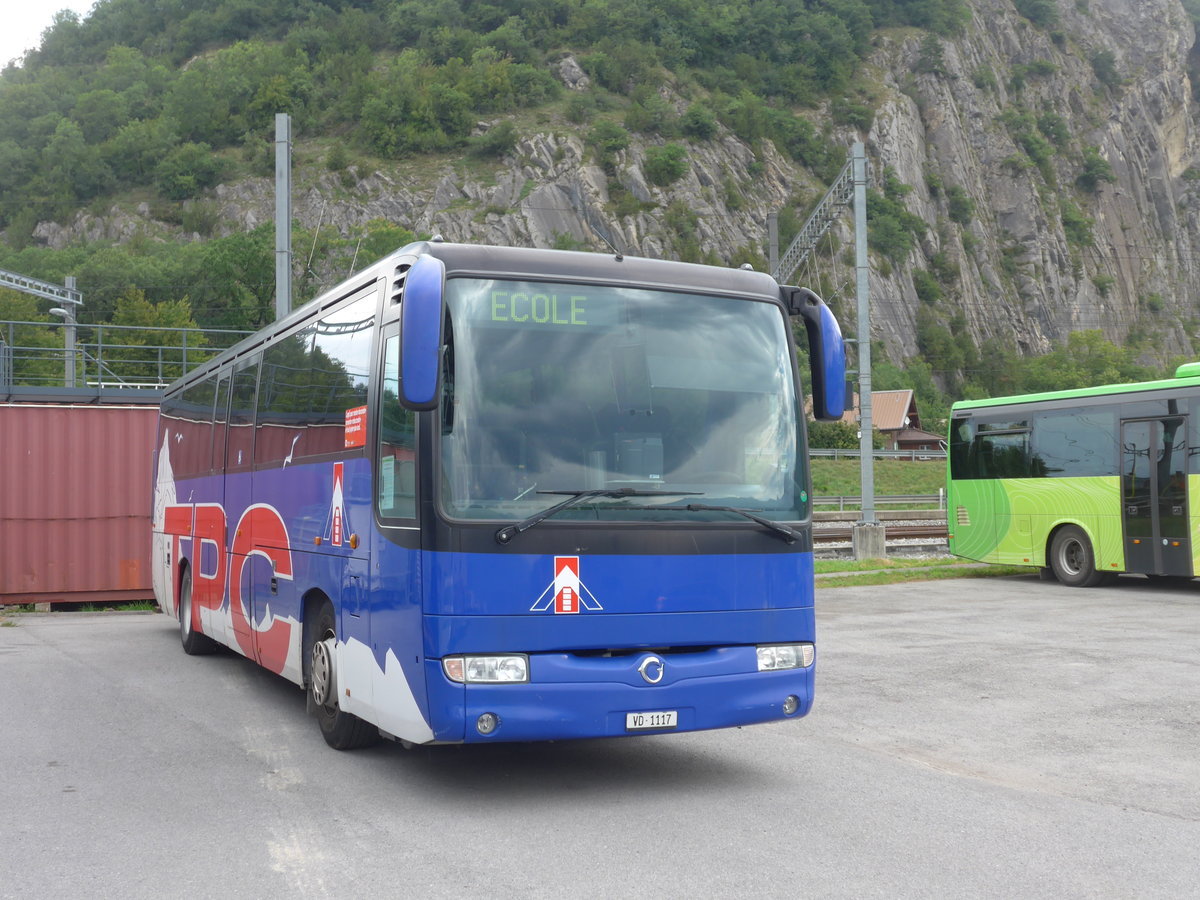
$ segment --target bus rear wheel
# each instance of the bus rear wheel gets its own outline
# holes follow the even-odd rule
[[[319,608],[310,631],[309,645],[306,649],[308,661],[308,677],[311,705],[326,743],[334,749],[347,750],[367,746],[380,740],[378,729],[354,715],[339,710],[336,678],[336,621],[332,604],[326,599]]]
[[[192,579],[190,569],[186,569],[183,574],[180,589],[179,615],[181,644],[185,653],[189,655],[205,655],[213,653],[218,647],[215,641],[193,628],[192,593]]]
[[[1094,553],[1089,540],[1082,530],[1075,526],[1065,526],[1055,533],[1051,546],[1050,563],[1055,575],[1061,583],[1074,587],[1092,587],[1101,584],[1105,579],[1105,573],[1096,570]]]

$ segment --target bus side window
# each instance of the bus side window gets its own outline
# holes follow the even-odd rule
[[[249,469],[252,463],[254,439],[258,373],[261,354],[255,355],[239,362],[232,378],[230,410],[227,426],[226,459],[226,470]]]
[[[1028,432],[1020,433],[991,433],[977,434],[972,445],[970,465],[971,477],[988,479],[1003,478],[1022,478],[1031,477]]]
[[[386,339],[384,354],[384,377],[380,401],[379,434],[379,470],[377,494],[380,514],[385,517],[416,518],[416,487],[415,412],[404,408],[399,401],[399,338],[393,335]]]

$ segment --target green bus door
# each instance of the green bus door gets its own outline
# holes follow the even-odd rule
[[[1126,420],[1122,422],[1122,510],[1127,572],[1183,576],[1193,576],[1188,524],[1186,419],[1182,415],[1144,420]]]

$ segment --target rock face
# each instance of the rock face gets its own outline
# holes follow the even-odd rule
[[[870,150],[914,189],[906,204],[934,226],[928,241],[897,276],[878,280],[880,294],[902,298],[900,303],[879,305],[876,328],[894,357],[914,353],[916,298],[910,275],[941,250],[960,265],[960,274],[947,300],[963,314],[976,344],[989,336],[1031,352],[1044,351],[1076,329],[1098,328],[1117,343],[1137,334],[1154,334],[1163,353],[1192,353],[1198,324],[1196,303],[1197,191],[1192,169],[1197,153],[1197,113],[1185,62],[1195,40],[1192,25],[1177,0],[1089,0],[1088,4],[1059,3],[1060,22],[1045,32],[1015,13],[1008,0],[975,0],[973,22],[961,39],[943,42],[940,72],[927,71],[920,35],[886,35],[873,61],[883,72],[887,93],[869,137]],[[974,203],[974,215],[965,227],[947,220],[946,189],[962,188]],[[1086,147],[1109,165],[1113,181],[1099,180],[1092,191],[1079,182]],[[1025,112],[1049,152],[1044,163],[1035,165],[1014,118]],[[1069,227],[1082,219],[1083,236]],[[936,197],[929,184],[941,184]]]
[[[1191,354],[1200,337],[1200,131],[1187,64],[1196,36],[1179,0],[1058,0],[1058,21],[1041,29],[1016,12],[1010,0],[970,0],[973,19],[961,35],[939,41],[913,29],[878,32],[873,56],[862,69],[860,94],[876,109],[870,132],[834,129],[838,143],[865,140],[877,178],[888,169],[911,189],[903,201],[929,228],[902,262],[875,258],[871,279],[874,336],[895,362],[922,349],[922,323],[950,324],[978,346],[990,338],[1027,353],[1044,352],[1076,329],[1099,328],[1114,342],[1151,335],[1160,355]],[[767,215],[797,202],[812,203],[824,190],[805,169],[781,156],[768,141],[753,147],[723,129],[710,141],[688,141],[686,174],[663,188],[646,175],[647,152],[664,141],[637,135],[604,169],[585,142],[588,127],[563,122],[528,135],[488,172],[454,162],[338,176],[316,167],[297,171],[293,212],[303,225],[331,224],[349,236],[377,217],[446,239],[518,245],[617,248],[628,254],[727,261],[743,247],[766,255]],[[273,185],[261,179],[219,187],[212,201],[219,208],[219,232],[255,227],[273,216]],[[115,212],[105,219],[84,215],[66,227],[45,223],[37,235],[52,246],[80,238],[117,240],[147,224],[148,210]],[[820,259],[827,291],[851,301],[854,279],[838,250]],[[553,66],[572,93],[590,90],[587,75],[567,56]],[[940,297],[918,296],[916,285],[936,272]],[[851,240],[849,214],[835,227],[844,247]],[[813,280],[811,270],[792,280]]]

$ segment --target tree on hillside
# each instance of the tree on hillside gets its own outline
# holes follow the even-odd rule
[[[198,327],[192,315],[188,298],[152,304],[141,290],[132,289],[118,299],[111,324],[123,327],[107,331],[105,341],[121,349],[105,349],[103,379],[117,378],[131,384],[166,384],[178,378],[192,368],[213,354],[203,349],[207,339],[200,333],[185,333],[178,329],[194,329]]]

